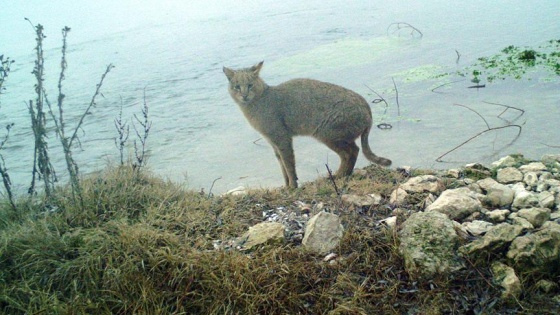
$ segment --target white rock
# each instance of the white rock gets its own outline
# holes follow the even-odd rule
[[[248,193],[246,188],[243,186],[239,186],[226,192],[224,195],[229,195],[238,196],[245,195]]]
[[[481,211],[482,205],[478,199],[478,195],[474,192],[467,188],[459,188],[455,189],[449,189],[444,191],[431,205],[426,208],[426,212],[435,211],[446,214],[453,220],[461,219],[466,217],[477,211]]]
[[[487,212],[486,215],[489,220],[493,222],[499,223],[500,222],[504,222],[509,214],[510,214],[510,211],[506,209],[498,209],[500,210],[495,210]]]
[[[504,184],[512,183],[521,181],[523,178],[523,174],[517,168],[511,167],[505,167],[507,168],[500,169],[498,170],[497,175],[497,181]]]
[[[522,209],[517,212],[518,216],[527,220],[535,227],[537,228],[543,225],[544,223],[545,222],[549,220],[551,211],[549,210],[551,209],[543,208],[529,208],[527,209]]]
[[[537,207],[540,205],[539,198],[538,194],[524,190],[523,191],[519,191],[515,193],[515,196],[512,204],[512,208],[516,209],[520,209],[533,207]]]
[[[533,224],[526,219],[522,217],[518,216],[515,216],[511,221],[514,225],[518,225],[522,227],[526,230],[532,230],[535,228]]]
[[[471,222],[466,222],[462,224],[465,229],[472,235],[477,236],[484,234],[490,229],[493,227],[493,224],[489,222],[479,220],[475,220]]]
[[[341,223],[340,217],[334,214],[321,211],[311,218],[306,225],[305,234],[302,243],[305,248],[310,251],[321,255],[325,255],[337,247],[343,235],[344,229]]]
[[[408,192],[425,192],[425,191],[433,193],[437,193],[441,192],[444,188],[443,184],[439,178],[433,175],[424,175],[411,178],[408,181],[401,185],[401,188]]]
[[[405,190],[399,187],[392,192],[390,196],[390,201],[389,199],[390,204],[399,205],[403,204],[408,194]]]
[[[517,160],[513,157],[508,155],[508,156],[502,158],[495,162],[491,163],[491,166],[495,168],[502,167],[507,167],[515,165],[517,162]]]
[[[548,191],[543,191],[538,194],[539,204],[541,207],[550,209],[554,208],[554,206],[556,202],[554,194]]]
[[[524,175],[523,180],[527,185],[528,186],[532,188],[536,187],[538,182],[538,175],[536,172],[532,172],[526,172]]]
[[[511,188],[505,185],[498,183],[494,179],[490,178],[485,178],[477,182],[478,186],[487,194],[483,196],[482,201],[488,205],[496,207],[509,207],[513,201],[515,193]]]
[[[539,172],[546,171],[547,169],[545,165],[541,162],[533,162],[528,164],[520,166],[519,169],[521,171],[525,173],[526,172]]]
[[[383,224],[392,229],[396,226],[397,220],[397,216],[392,216],[385,219],[379,221],[379,223]]]

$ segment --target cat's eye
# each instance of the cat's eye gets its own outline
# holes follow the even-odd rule
[[[240,85],[235,85],[234,88],[235,90],[239,91],[240,89]]]
[[[254,84],[248,84],[248,88],[249,90],[252,89],[253,85]]]

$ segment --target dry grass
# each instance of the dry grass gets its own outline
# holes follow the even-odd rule
[[[557,310],[550,298],[530,289],[519,305],[500,304],[498,291],[491,283],[491,276],[483,259],[451,278],[434,279],[424,284],[409,279],[398,251],[398,239],[392,231],[378,227],[376,221],[389,215],[391,209],[386,206],[377,206],[361,214],[342,205],[329,179],[320,179],[295,190],[278,189],[256,190],[243,197],[211,197],[183,189],[144,172],[139,173],[127,167],[117,167],[83,179],[84,211],[72,205],[70,190],[58,192],[57,199],[48,203],[52,212],[47,213],[36,205],[23,201],[18,202],[19,213],[15,214],[8,203],[2,205],[0,241],[0,309],[7,314],[336,314],[480,314],[503,313],[552,313]],[[342,217],[346,230],[343,241],[336,252],[340,256],[336,264],[330,264],[291,243],[262,247],[250,253],[213,250],[212,241],[229,239],[239,236],[251,226],[262,221],[262,209],[293,205],[296,200],[321,203]],[[337,181],[337,186],[346,192],[358,194],[377,192],[387,197],[392,189],[406,178],[401,173],[372,167],[367,169],[366,175],[355,176],[347,181]]]

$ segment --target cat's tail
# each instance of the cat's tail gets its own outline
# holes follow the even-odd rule
[[[371,126],[369,126],[369,127],[365,129],[363,133],[361,135],[361,145],[363,153],[367,159],[374,163],[378,164],[382,166],[390,166],[392,163],[392,161],[386,158],[380,157],[381,156],[376,156],[371,150],[370,146],[369,145],[368,139],[371,128]]]

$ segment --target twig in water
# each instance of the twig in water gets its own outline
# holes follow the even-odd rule
[[[340,193],[336,184],[335,180],[329,167],[328,164],[325,164],[327,170],[329,175],[329,179],[330,179],[334,187],[335,191],[338,197],[339,195],[340,197]]]
[[[487,127],[487,129],[489,129],[491,128],[487,121],[481,114],[469,107],[465,105],[457,104],[452,104],[455,106],[460,106],[465,108],[473,112],[479,116],[485,123]]]
[[[483,116],[476,111],[472,109],[467,106],[458,104],[453,104],[456,106],[460,106],[468,109],[472,111],[477,114],[485,123],[488,128],[476,134],[460,144],[436,158],[436,162],[442,162],[442,158],[448,154],[458,149],[469,142],[478,137],[488,132],[507,128],[514,127],[518,128],[518,133],[512,142],[512,143],[520,136],[522,129],[522,125],[514,125],[510,124],[503,126],[495,127],[491,127]]]
[[[437,86],[431,90],[432,92],[437,93],[443,93],[441,92],[436,92],[435,90],[445,86],[459,82],[465,81],[465,79],[461,79],[459,80],[453,81],[439,85],[440,86]]]
[[[522,109],[507,105],[496,103],[488,102],[484,101],[482,102],[491,105],[506,107],[506,108],[496,117],[501,118],[501,114],[502,116],[508,109],[512,109],[517,110],[521,112],[521,114],[514,119],[512,120],[514,121],[521,117],[524,113],[525,111]]]
[[[455,50],[457,56],[456,63],[457,64],[459,64],[459,61],[461,56],[459,52],[457,51],[459,50]]]
[[[396,22],[390,24],[387,29],[387,35],[389,35],[391,28],[392,30],[391,34],[393,34],[398,33],[399,37],[402,30],[408,30],[410,29],[411,31],[409,35],[413,37],[414,39],[417,35],[420,39],[421,38],[423,37],[423,33],[418,29],[408,23],[404,22]]]
[[[368,89],[379,97],[378,99],[374,99],[372,102],[373,104],[377,104],[383,102],[385,105],[385,109],[383,114],[384,116],[387,112],[389,106],[387,101],[378,93],[368,86],[369,85],[364,84]]]
[[[399,97],[398,90],[394,79],[392,76],[392,81],[395,89],[396,97],[397,111],[399,118],[400,116],[400,110]]]

